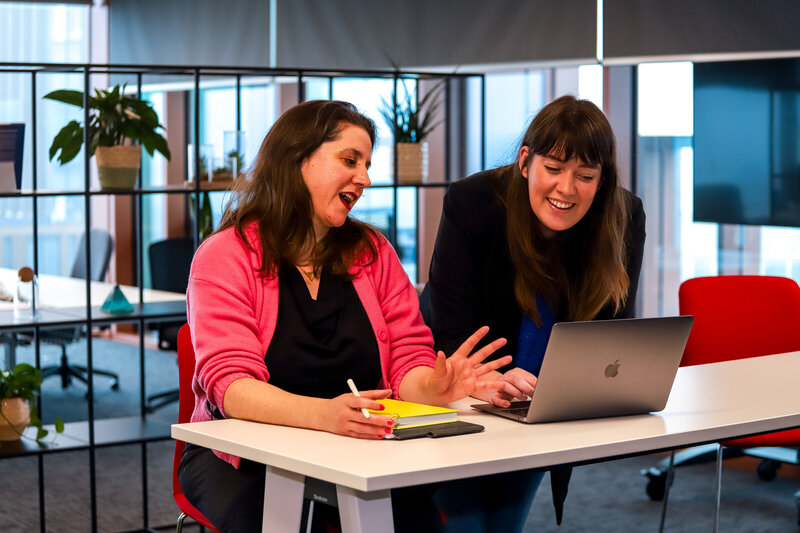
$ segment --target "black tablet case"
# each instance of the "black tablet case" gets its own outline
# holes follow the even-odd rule
[[[393,431],[394,440],[404,440],[423,437],[434,438],[438,438],[459,435],[481,432],[485,429],[483,425],[460,421],[397,429]]]

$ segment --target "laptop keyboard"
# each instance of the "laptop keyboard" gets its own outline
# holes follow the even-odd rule
[[[503,411],[514,415],[525,416],[529,409],[530,401],[519,401],[517,402],[512,402],[510,407],[504,408]]]

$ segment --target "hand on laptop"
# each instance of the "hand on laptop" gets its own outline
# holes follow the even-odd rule
[[[501,384],[501,388],[493,389],[487,400],[498,407],[508,407],[511,401],[518,400],[527,400],[532,396],[537,381],[537,377],[530,373],[520,368],[514,368],[500,375],[497,381]]]

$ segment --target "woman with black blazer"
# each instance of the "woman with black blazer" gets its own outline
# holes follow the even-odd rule
[[[525,133],[515,163],[470,176],[451,185],[445,197],[441,221],[432,260],[425,313],[434,335],[436,349],[449,354],[480,326],[489,325],[490,332],[485,339],[503,337],[508,340],[505,353],[513,356],[512,364],[486,377],[503,383],[480,398],[505,407],[514,399],[525,399],[532,394],[550,331],[555,322],[633,317],[645,237],[645,217],[641,201],[619,185],[614,134],[605,116],[593,103],[564,95],[545,106],[535,117]],[[447,516],[447,529],[460,532],[521,531],[543,473],[528,471],[484,477],[445,485],[438,490],[439,503]],[[557,518],[559,522],[570,469],[558,469],[552,473]]]

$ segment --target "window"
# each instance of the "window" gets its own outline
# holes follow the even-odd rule
[[[545,84],[547,77],[546,70],[517,73],[487,75],[486,80],[486,142],[487,164],[490,168],[508,164],[516,159],[518,148],[526,128],[535,114],[546,102]]]
[[[523,136],[532,119],[545,104],[561,95],[572,94],[579,98],[591,100],[601,109],[603,98],[603,74],[601,65],[584,65],[576,67],[565,67],[486,75],[486,139],[487,167],[492,168],[508,164],[516,160],[517,152]]]
[[[242,162],[244,171],[251,166],[255,160],[263,138],[276,119],[276,85],[272,80],[242,78],[239,104],[240,130],[237,130],[236,81],[232,79],[212,79],[201,79],[200,104],[200,133],[201,145],[206,150],[210,158],[207,163],[213,170],[224,166],[226,153],[235,145],[242,154]],[[223,211],[230,197],[226,192],[213,192],[209,194],[211,202],[214,227],[219,225]],[[194,155],[193,151],[186,155],[190,165]],[[190,140],[194,134],[193,125],[190,125],[191,131],[187,133]]]
[[[396,250],[407,273],[412,281],[418,278],[418,216],[421,191],[413,187],[384,187],[393,183],[394,141],[390,127],[386,124],[380,112],[383,100],[390,101],[394,83],[393,79],[309,77],[303,77],[303,93],[306,99],[335,99],[351,102],[364,114],[372,119],[378,128],[370,173],[371,182],[378,187],[367,190],[353,210],[353,216],[376,226],[389,237],[396,236]],[[289,79],[255,83],[247,78],[242,78],[240,117],[245,155],[244,163],[247,168],[255,159],[263,139],[282,108],[286,108],[293,104],[292,98],[297,92],[295,79]],[[222,165],[225,133],[236,131],[236,82],[231,79],[206,77],[201,80],[200,103],[200,144],[202,149],[212,155],[211,168]],[[210,192],[215,227],[230,196],[222,192]],[[162,209],[163,199],[144,197],[145,211],[151,213]],[[149,229],[145,227],[145,241],[158,239],[159,224],[156,220]],[[150,184],[159,185],[158,171],[145,171]],[[445,182],[442,173],[432,168],[430,181]],[[417,89],[418,81],[408,78],[405,85],[413,94]],[[186,84],[190,109],[193,82]],[[148,93],[155,104],[161,96],[154,90]],[[190,168],[194,155],[192,151],[186,155]],[[188,137],[193,137],[194,125],[190,123]],[[279,101],[281,97],[290,99],[289,103]],[[149,166],[162,164],[155,159]]]
[[[38,201],[37,207],[39,230],[39,272],[65,275],[69,273],[80,236],[84,230],[84,205],[81,197],[56,196],[33,199],[0,198],[0,267],[15,268],[33,264],[33,243],[31,233],[34,201]],[[0,62],[60,62],[79,63],[88,61],[89,7],[83,6],[51,5],[1,2],[0,7]],[[72,74],[47,73],[36,77],[37,118],[39,131],[36,150],[38,162],[37,186],[41,189],[77,189],[82,187],[84,178],[83,161],[81,155],[64,167],[48,160],[48,150],[53,137],[69,120],[80,117],[80,110],[58,103],[41,101],[42,96],[55,89],[82,87],[82,77]],[[0,78],[0,122],[21,122],[27,124],[23,158],[23,189],[30,189],[33,183],[32,118],[32,79],[29,74],[2,72]]]

